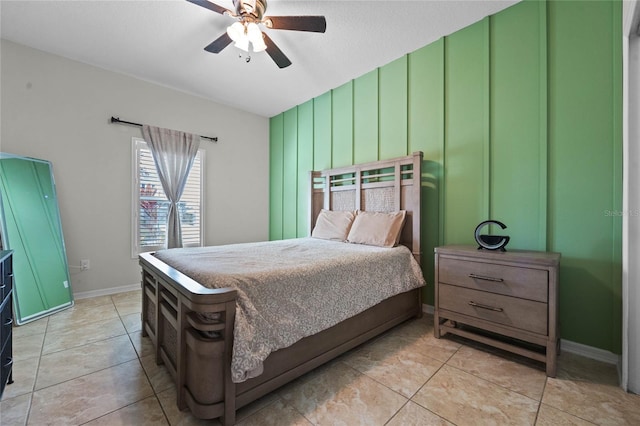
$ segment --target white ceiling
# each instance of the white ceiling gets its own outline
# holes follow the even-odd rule
[[[328,29],[324,34],[277,30],[265,30],[294,64],[280,70],[265,52],[251,54],[250,63],[239,57],[240,51],[231,44],[219,54],[206,53],[203,48],[223,33],[234,20],[183,0],[109,0],[68,0],[22,1],[0,0],[0,32],[2,38],[48,52],[186,92],[266,117],[270,117],[328,91],[389,62],[514,4],[520,0],[368,1],[329,1],[269,0],[265,16],[302,15],[325,15]],[[216,0],[217,4],[233,10],[232,0]]]

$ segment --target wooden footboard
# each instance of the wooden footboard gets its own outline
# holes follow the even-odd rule
[[[143,288],[143,335],[149,336],[154,345],[156,362],[165,366],[175,380],[177,392],[177,406],[182,410],[188,407],[195,417],[207,419],[221,417],[224,425],[234,424],[236,410],[400,323],[421,313],[420,288],[393,297],[343,322],[320,333],[306,338],[289,347],[272,353],[264,362],[264,374],[238,384],[232,383],[230,370],[233,341],[233,327],[236,291],[230,289],[212,290],[201,286],[149,254],[142,254],[140,258]],[[197,313],[213,313],[220,316],[218,322],[203,322]],[[217,333],[210,337],[205,337],[202,332]]]
[[[170,267],[149,254],[143,254],[139,256],[142,269],[142,335],[150,337],[154,347],[156,364],[164,364],[176,383],[178,409],[183,410],[188,407],[197,418],[212,418],[223,417],[223,424],[233,424],[235,420],[235,385],[232,381],[230,369],[233,343],[233,326],[235,317],[236,291],[232,289],[208,289]],[[219,316],[218,321],[204,322],[196,313],[214,314]],[[214,333],[210,338],[204,336]]]

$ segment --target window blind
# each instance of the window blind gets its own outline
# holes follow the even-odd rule
[[[165,195],[156,170],[152,154],[145,141],[138,140],[136,146],[138,204],[137,202],[137,252],[143,252],[156,250],[164,248],[165,244],[169,202]],[[183,243],[184,247],[201,246],[201,236],[202,160],[202,156],[199,150],[189,174],[182,197],[178,204],[178,209],[181,222]]]

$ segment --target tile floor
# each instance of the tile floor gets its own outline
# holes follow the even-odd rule
[[[238,425],[500,425],[506,424],[521,425],[640,425],[640,396],[623,393],[617,386],[616,367],[566,353],[560,356],[558,378],[547,378],[540,364],[493,350],[457,338],[434,339],[432,317],[427,315],[399,326],[375,340],[348,353],[239,411]],[[186,412],[178,412],[175,403],[175,389],[166,370],[154,363],[150,341],[140,333],[140,291],[79,300],[73,308],[14,329],[14,383],[6,388],[0,406],[0,425],[165,425],[220,424],[216,421],[199,421]]]

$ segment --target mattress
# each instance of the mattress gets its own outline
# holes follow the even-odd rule
[[[305,337],[322,331],[373,306],[390,297],[426,285],[421,270],[410,250],[403,246],[385,248],[308,238],[219,246],[162,250],[155,253],[156,257],[208,288],[233,288],[238,292],[231,371],[233,381],[238,383],[261,374],[263,362],[272,352],[289,346]]]

